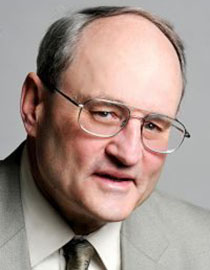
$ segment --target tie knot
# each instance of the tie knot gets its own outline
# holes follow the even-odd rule
[[[77,238],[75,237],[63,247],[64,256],[66,260],[66,270],[84,270],[88,269],[89,263],[95,252],[95,251],[92,245],[85,239],[81,237]]]

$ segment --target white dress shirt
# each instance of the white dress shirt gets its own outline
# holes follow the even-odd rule
[[[62,247],[74,237],[74,233],[66,222],[45,198],[39,190],[34,182],[30,169],[26,147],[23,152],[21,163],[21,189],[24,215],[29,251],[31,266],[33,270],[65,270],[65,260],[62,253]],[[108,223],[98,230],[84,237],[94,246],[99,256],[99,258],[95,256],[91,262],[88,270],[120,270],[120,234],[121,222],[116,222],[114,223]]]

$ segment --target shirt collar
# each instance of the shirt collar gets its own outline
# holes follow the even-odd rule
[[[108,223],[101,228],[97,231],[90,234],[85,238],[94,246],[98,253],[106,268],[107,269],[120,269],[120,234],[121,222],[116,222],[112,223]]]
[[[74,233],[65,221],[41,193],[34,182],[31,172],[26,148],[25,146],[21,161],[21,188],[24,214],[29,250],[31,265],[33,267],[59,249],[74,237]],[[120,259],[120,232],[121,222],[116,222],[114,223],[108,223],[98,230],[90,234],[85,238],[94,246],[107,269],[119,269]]]

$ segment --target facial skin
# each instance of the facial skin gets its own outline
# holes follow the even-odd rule
[[[30,72],[23,86],[22,103],[22,117],[28,136],[29,155],[31,161],[32,173],[39,188],[49,200],[62,214],[68,221],[76,233],[85,234],[95,230],[107,222],[112,222],[126,219],[136,207],[140,205],[151,193],[158,179],[166,157],[165,155],[153,153],[145,149],[142,144],[140,130],[141,122],[137,119],[131,119],[126,127],[117,136],[110,138],[98,138],[88,134],[81,130],[77,122],[78,108],[57,94],[53,94],[46,90],[36,74]],[[80,40],[73,63],[63,74],[59,88],[71,97],[76,98],[80,102],[84,102],[86,98],[102,97],[120,101],[126,104],[140,109],[163,114],[174,117],[180,100],[182,88],[182,80],[180,68],[177,56],[173,47],[166,37],[150,22],[138,16],[132,15],[122,15],[98,20],[90,24],[84,31]],[[117,181],[107,176],[130,179],[126,181]],[[136,110],[134,115],[143,116],[140,111]]]

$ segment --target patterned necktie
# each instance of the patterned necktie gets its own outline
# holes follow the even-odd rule
[[[75,237],[68,243],[63,247],[64,256],[66,260],[66,270],[84,270],[88,269],[89,263],[95,252],[95,250],[91,244],[88,241],[81,237],[77,238]]]

